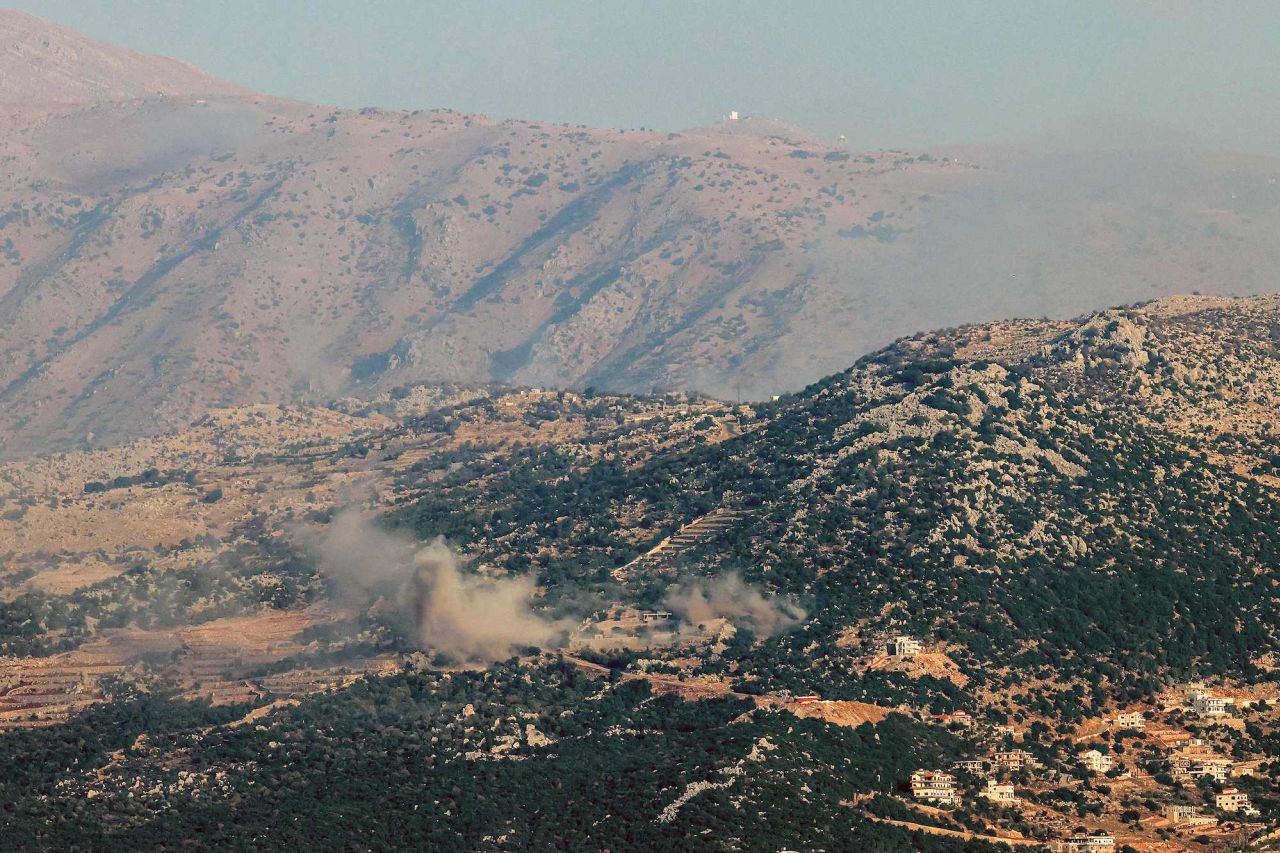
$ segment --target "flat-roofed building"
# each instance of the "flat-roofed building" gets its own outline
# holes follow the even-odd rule
[[[1031,753],[1025,750],[1011,750],[1007,751],[999,751],[995,753],[994,758],[997,765],[1004,768],[1017,769],[1030,766],[1035,764],[1035,760]]]
[[[1111,756],[1096,749],[1092,749],[1080,754],[1079,759],[1082,765],[1093,772],[1101,773],[1105,773],[1111,770],[1113,766],[1113,762]]]
[[[1181,804],[1165,805],[1164,814],[1169,823],[1185,827],[1207,826],[1216,823],[1217,819],[1211,816],[1202,815],[1196,806]]]
[[[922,649],[921,642],[907,635],[900,635],[893,638],[889,643],[887,651],[891,657],[900,658],[912,658],[921,653]]]
[[[1076,835],[1062,840],[1052,847],[1062,853],[1108,853],[1115,850],[1115,841],[1114,836],[1104,833]]]
[[[979,795],[997,804],[1008,805],[1016,805],[1019,801],[1013,785],[1006,783],[1000,783],[993,779],[989,779]]]
[[[1235,788],[1227,788],[1215,795],[1215,805],[1221,811],[1254,815],[1259,812],[1251,806],[1249,795]]]
[[[1224,697],[1217,696],[1206,690],[1197,690],[1191,694],[1191,707],[1194,712],[1202,716],[1220,716],[1227,713],[1227,707],[1232,701]]]
[[[1141,711],[1130,711],[1118,714],[1113,721],[1116,728],[1121,729],[1144,730],[1147,722]]]
[[[955,805],[960,800],[955,787],[955,777],[951,774],[939,771],[920,770],[913,773],[911,777],[911,789],[913,796],[917,799],[947,805]]]

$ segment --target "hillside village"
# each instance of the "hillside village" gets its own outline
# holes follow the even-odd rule
[[[314,741],[309,714],[352,721],[351,739],[395,737],[386,747],[448,769],[435,781],[409,774],[412,785],[466,785],[464,769],[480,766],[498,789],[532,766],[636,747],[646,726],[715,759],[638,797],[674,827],[718,809],[742,831],[765,832],[728,799],[801,796],[815,832],[910,833],[914,844],[1204,851],[1266,844],[1280,822],[1280,731],[1269,586],[1255,583],[1273,553],[1276,472],[1267,407],[1280,391],[1280,359],[1259,329],[1275,328],[1275,301],[1184,298],[1106,312],[1069,323],[1019,321],[909,338],[797,396],[743,406],[690,395],[619,396],[510,387],[412,386],[320,407],[258,406],[220,410],[171,435],[2,466],[0,724],[0,742],[58,753],[64,733],[116,713],[119,737],[47,771],[41,800],[12,791],[33,828],[65,804],[90,798],[120,812],[128,834],[169,826],[174,801],[218,804],[317,749],[336,758],[337,740]],[[532,575],[532,614],[562,628],[546,649],[514,644],[509,660],[477,661],[421,645],[382,600],[362,609],[340,595],[311,542],[351,506],[377,512],[389,534],[422,542],[441,534],[465,551],[469,573],[489,580]],[[1161,542],[1134,508],[1160,503],[1162,519],[1195,520],[1194,536]],[[1081,599],[1082,626],[1038,622],[1048,593]],[[1124,550],[1128,575],[1094,559],[1102,543],[1157,542],[1162,551]],[[1250,620],[1219,627],[1196,602],[1212,591]],[[415,722],[389,729],[366,716],[371,693]],[[1103,517],[1064,499],[1083,480],[1095,499],[1118,509]],[[664,752],[650,741],[628,761],[655,762]],[[1177,619],[1148,619],[1143,613],[1176,605]],[[423,708],[448,683],[452,704]],[[600,714],[576,724],[587,695]],[[796,841],[795,823],[766,830]],[[809,791],[788,786],[802,772]]]
[[[928,715],[907,707],[883,710],[908,714],[958,734],[970,744],[971,753],[940,768],[920,768],[886,785],[881,793],[856,798],[851,805],[868,810],[868,814],[928,833],[966,833],[993,840],[1065,851],[1206,849],[1254,840],[1276,828],[1279,817],[1271,792],[1275,777],[1266,744],[1280,722],[1276,707],[1280,691],[1274,684],[1250,691],[1195,683],[1173,686],[1148,707],[1134,707],[1087,720],[1056,737],[1043,720],[1023,727],[995,722],[980,709]],[[882,655],[904,664],[932,654],[921,639],[898,634],[885,643]],[[783,694],[773,698],[792,711],[823,717],[826,706],[833,706],[833,720],[844,703],[814,695],[800,697]],[[1271,801],[1266,815],[1251,802],[1249,789]]]

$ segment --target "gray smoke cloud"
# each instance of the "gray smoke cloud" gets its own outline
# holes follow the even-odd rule
[[[571,623],[542,617],[531,608],[538,594],[533,577],[489,578],[464,571],[463,560],[442,538],[426,544],[380,529],[372,515],[352,509],[339,513],[321,535],[310,537],[322,572],[335,583],[338,598],[349,606],[370,607],[390,618],[424,647],[468,661],[493,661],[505,659],[526,646],[556,647]]]
[[[712,579],[700,579],[673,586],[664,597],[664,605],[686,623],[694,625],[715,619],[726,619],[736,627],[746,629],[761,635],[769,635],[786,630],[800,623],[805,617],[805,611],[793,602],[773,596],[767,596],[758,589],[748,584],[735,572]]]

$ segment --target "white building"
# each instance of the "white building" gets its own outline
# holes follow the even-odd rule
[[[1222,758],[1206,758],[1197,760],[1192,760],[1187,767],[1187,775],[1194,777],[1209,777],[1220,783],[1225,781],[1229,776],[1234,765],[1233,760]]]
[[[643,611],[638,615],[642,624],[651,622],[662,623],[668,623],[671,621],[673,614],[667,611]]]
[[[998,804],[1005,805],[1016,805],[1019,801],[1013,785],[999,783],[994,779],[989,779],[979,795]]]
[[[1198,690],[1191,695],[1191,706],[1193,711],[1202,716],[1220,716],[1226,714],[1230,699],[1216,696],[1205,690]]]
[[[1140,711],[1132,711],[1119,714],[1115,717],[1114,724],[1116,729],[1145,730],[1146,720]]]
[[[985,769],[986,762],[980,759],[958,760],[951,765],[951,769],[973,773],[978,773]]]
[[[1072,836],[1062,840],[1055,845],[1057,850],[1063,853],[1097,853],[1102,850],[1108,853],[1115,850],[1115,837],[1104,833]]]
[[[1111,756],[1095,749],[1091,749],[1079,755],[1080,761],[1084,767],[1094,772],[1101,773],[1106,773],[1112,769],[1113,763]]]
[[[891,657],[907,659],[914,657],[922,651],[922,644],[913,638],[905,635],[899,635],[891,641],[887,650]]]
[[[1251,815],[1255,815],[1259,812],[1251,806],[1248,794],[1240,791],[1235,788],[1228,788],[1215,795],[1215,805],[1221,811]]]
[[[955,778],[950,774],[938,771],[919,770],[912,774],[911,781],[911,789],[913,796],[917,799],[947,805],[954,805],[958,803],[959,797],[955,787]]]
[[[1001,767],[1006,768],[1017,769],[1030,766],[1035,764],[1035,760],[1031,753],[1025,750],[1012,750],[1008,751],[997,751],[994,756],[996,764]]]

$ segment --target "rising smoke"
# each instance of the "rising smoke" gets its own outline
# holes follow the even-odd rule
[[[685,623],[695,625],[715,619],[726,619],[737,628],[749,630],[759,635],[769,635],[786,630],[800,623],[807,614],[794,602],[774,597],[768,597],[755,587],[749,585],[735,572],[713,579],[701,579],[673,586],[664,598],[664,604]]]
[[[489,578],[464,571],[459,555],[440,538],[424,546],[407,537],[380,530],[372,516],[354,509],[339,513],[323,534],[311,538],[322,572],[334,583],[336,594],[349,606],[373,608],[424,647],[468,661],[495,661],[505,659],[526,646],[557,646],[570,625],[564,621],[544,618],[531,609],[537,591],[532,577]]]

